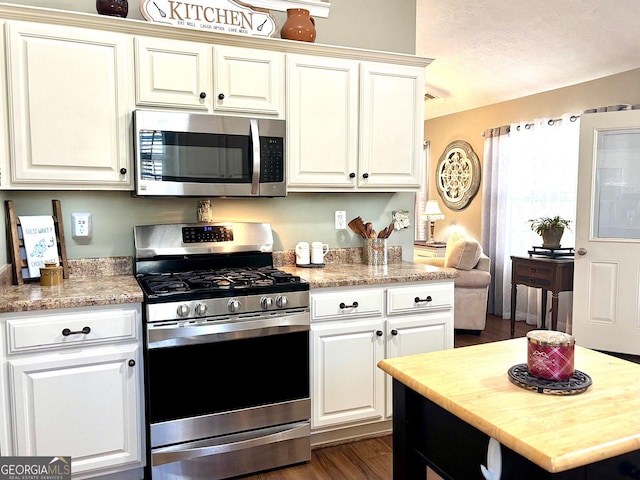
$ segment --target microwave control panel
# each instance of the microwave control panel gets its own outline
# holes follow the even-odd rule
[[[284,142],[282,137],[265,137],[261,136],[260,139],[261,164],[260,183],[277,183],[284,181]]]

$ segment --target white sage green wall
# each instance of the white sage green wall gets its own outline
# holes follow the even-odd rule
[[[196,220],[197,199],[151,199],[131,198],[128,192],[62,192],[0,191],[0,200],[13,199],[18,215],[46,215],[51,213],[51,199],[61,200],[68,258],[87,258],[123,255],[133,255],[133,226],[141,224],[191,222]],[[414,195],[409,193],[326,194],[307,194],[295,193],[285,198],[271,199],[212,199],[216,221],[258,221],[271,223],[274,229],[276,250],[290,249],[299,241],[319,240],[329,244],[331,248],[361,246],[361,240],[349,231],[335,231],[334,226],[334,210],[346,210],[348,220],[359,215],[380,229],[390,223],[392,210],[405,209],[413,212]],[[340,0],[332,3],[329,18],[317,20],[317,42],[327,44],[411,54],[415,53],[415,0],[395,0],[390,7],[388,0]],[[6,3],[71,10],[95,14],[95,0],[8,0]],[[94,228],[91,240],[88,244],[80,244],[71,238],[70,213],[79,211],[92,212]],[[414,230],[413,226],[392,235],[390,245],[402,245],[405,259],[411,259]],[[6,235],[0,235],[0,267],[8,262]],[[129,19],[141,19],[138,0],[129,0]],[[285,17],[277,13],[273,15],[281,23]],[[4,99],[0,99],[0,111],[3,110]]]

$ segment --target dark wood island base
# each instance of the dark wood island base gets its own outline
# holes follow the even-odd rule
[[[426,480],[426,466],[446,480],[484,480],[479,465],[487,465],[487,453],[490,437],[394,379],[393,384],[393,480]],[[619,480],[640,479],[640,450],[562,472],[551,473],[510,449],[501,444],[502,470],[501,480]]]

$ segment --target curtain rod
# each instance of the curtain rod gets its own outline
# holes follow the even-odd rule
[[[503,125],[503,126],[491,128],[486,130],[481,133],[481,136],[486,137],[496,136],[505,134],[510,132],[511,125]],[[556,119],[549,119],[546,123],[550,126],[555,125],[553,124],[562,120],[560,117]],[[575,122],[581,115],[573,115],[568,119],[572,122]],[[535,125],[532,123],[528,123],[524,125],[525,129],[529,129]],[[516,130],[520,130],[520,125],[518,125]]]
[[[636,105],[624,104],[618,104],[605,107],[587,109],[582,112],[583,114],[587,114],[599,112],[605,112],[625,110],[632,110],[640,108],[640,104]],[[504,125],[502,126],[488,129],[481,133],[481,136],[488,137],[502,135],[510,132],[510,125]],[[551,119],[547,122],[550,127],[556,122],[562,119]],[[570,121],[574,122],[581,116],[579,115],[571,115]],[[526,129],[530,129],[535,124],[531,123],[528,123],[524,125]]]

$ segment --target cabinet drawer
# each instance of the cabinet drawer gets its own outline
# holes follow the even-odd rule
[[[25,314],[9,318],[6,323],[9,353],[18,353],[44,349],[59,348],[102,343],[120,340],[132,340],[137,339],[137,325],[140,321],[140,307],[124,308],[120,307],[116,309],[99,309],[95,310],[85,309],[48,314]]]
[[[312,314],[312,320],[319,320],[354,317],[357,318],[368,316],[381,316],[383,312],[384,294],[382,289],[369,289],[357,290],[349,289],[342,292],[321,293],[311,294]]]
[[[387,314],[392,315],[412,313],[420,313],[431,310],[439,310],[453,308],[453,282],[449,283],[434,283],[415,285],[404,287],[395,287],[387,289]]]
[[[514,266],[514,275],[518,284],[526,285],[534,287],[541,287],[543,288],[551,286],[553,277],[555,270],[554,266],[548,266],[539,262],[522,260],[518,260]]]

